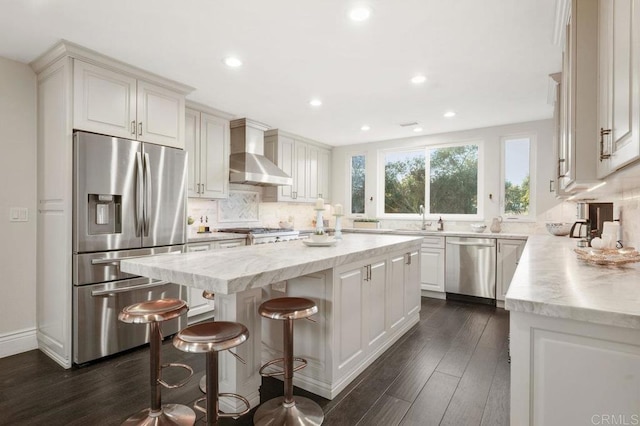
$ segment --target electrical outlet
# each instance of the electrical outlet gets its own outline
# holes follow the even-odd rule
[[[28,220],[28,208],[11,207],[9,215],[10,217],[10,222],[27,222]]]

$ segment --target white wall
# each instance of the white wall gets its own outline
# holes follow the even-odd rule
[[[0,295],[0,357],[22,352],[37,347],[35,335],[36,315],[36,175],[36,77],[30,66],[0,57],[0,153],[0,234],[2,242],[0,246]],[[9,222],[9,207],[28,207],[28,222]]]
[[[374,217],[379,214],[376,209],[378,190],[378,150],[393,148],[406,148],[469,141],[484,141],[484,192],[483,209],[478,213],[484,222],[490,223],[491,218],[500,214],[499,196],[500,192],[500,172],[501,138],[520,134],[534,134],[536,139],[536,181],[536,213],[539,221],[553,219],[548,212],[560,203],[549,190],[549,180],[553,173],[553,120],[536,121],[441,134],[415,137],[333,148],[333,174],[332,189],[344,188],[344,190],[334,190],[334,203],[343,203],[346,207],[349,188],[349,163],[351,155],[361,153],[366,154],[366,197],[368,201],[373,196],[374,202],[367,201],[367,216]],[[535,223],[507,225],[506,230],[529,233],[537,231]],[[456,229],[456,225],[468,229],[468,223],[450,223],[445,223],[445,229]],[[405,223],[405,227],[419,224],[417,213],[415,223]],[[383,227],[396,227],[394,223],[383,223]],[[493,194],[493,198],[489,200],[489,194]]]

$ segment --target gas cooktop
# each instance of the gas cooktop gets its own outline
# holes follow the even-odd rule
[[[219,229],[220,232],[238,233],[247,234],[262,234],[271,233],[290,232],[294,230],[290,228],[278,228],[258,227],[250,228],[246,228],[231,228]]]

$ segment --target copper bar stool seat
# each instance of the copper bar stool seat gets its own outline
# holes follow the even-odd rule
[[[174,336],[173,343],[176,348],[183,351],[193,353],[206,353],[206,387],[208,391],[206,396],[195,401],[194,408],[206,414],[206,425],[217,425],[220,417],[237,417],[248,413],[251,407],[249,401],[240,395],[233,393],[219,393],[218,384],[218,352],[231,349],[241,344],[247,340],[249,335],[248,329],[242,324],[234,322],[219,321],[217,322],[205,322],[192,325],[179,332]],[[246,407],[244,411],[233,413],[226,413],[219,410],[219,396],[239,399]],[[235,358],[246,364],[244,360],[234,353],[229,351]],[[206,407],[204,408],[199,404],[206,400]]]
[[[196,417],[194,411],[185,405],[175,404],[161,404],[161,386],[168,388],[177,388],[185,385],[193,374],[193,370],[186,364],[176,363],[160,364],[160,352],[162,337],[160,326],[161,322],[177,318],[188,311],[188,306],[184,300],[167,298],[139,303],[127,306],[118,315],[119,320],[126,323],[141,324],[149,324],[150,328],[150,407],[133,415],[123,422],[123,425],[143,425],[147,426],[176,425],[193,425]],[[162,368],[177,367],[186,369],[190,374],[187,378],[176,384],[169,384],[162,379]]]
[[[215,293],[211,292],[207,290],[203,290],[203,292],[202,297],[215,303]],[[202,392],[206,393],[206,374],[201,377],[201,378],[199,382],[199,388],[200,388]],[[215,315],[214,313],[214,319],[212,320],[215,320]],[[214,308],[215,310],[215,306],[214,304]]]
[[[292,426],[296,425],[313,426],[321,425],[324,419],[324,414],[321,407],[313,400],[299,396],[293,398],[293,373],[307,366],[307,361],[302,358],[294,358],[293,353],[293,320],[307,318],[319,312],[317,306],[311,299],[295,297],[283,297],[269,300],[260,305],[259,310],[260,315],[267,318],[284,321],[283,338],[284,342],[283,357],[268,362],[261,367],[260,374],[266,377],[284,375],[284,396],[272,399],[259,406],[254,416],[254,426],[277,426],[281,425]],[[266,368],[281,361],[284,365],[284,370],[271,373],[265,372]],[[294,368],[294,361],[299,362],[298,366]]]

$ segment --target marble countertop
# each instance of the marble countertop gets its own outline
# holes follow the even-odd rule
[[[446,231],[424,230],[402,229],[377,229],[355,228],[343,228],[341,232],[346,233],[382,234],[407,235],[435,236],[464,237],[491,238],[514,239],[522,239],[526,240],[529,236],[524,234],[502,233],[494,233],[488,232],[478,233],[470,231]]]
[[[528,240],[505,299],[505,308],[512,311],[525,312],[548,316],[622,327],[640,329],[640,262],[617,267],[594,265],[578,259],[575,252],[576,240],[564,237],[544,236],[531,236]]]
[[[220,250],[204,252],[185,253],[171,256],[155,256],[121,261],[121,270],[129,273],[172,282],[224,294],[230,294],[301,276],[397,251],[419,248],[422,238],[410,236],[382,235],[351,235],[345,235],[334,247],[308,247],[300,240],[278,243],[239,247],[232,250]]]
[[[191,243],[213,241],[231,240],[238,239],[246,240],[246,235],[237,233],[219,232],[212,232],[208,233],[202,233],[195,236],[189,236],[187,243]]]

